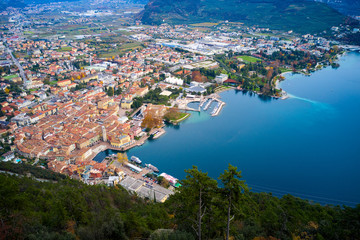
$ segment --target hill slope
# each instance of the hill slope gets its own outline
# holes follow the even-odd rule
[[[311,33],[323,31],[335,25],[339,25],[344,20],[344,16],[335,10],[323,3],[313,2],[302,0],[243,0],[161,0],[151,0],[145,7],[144,11],[140,13],[139,17],[145,24],[159,24],[163,22],[179,24],[180,23],[193,23],[198,22],[221,21],[226,20],[236,22],[243,22],[250,25],[257,25],[261,27],[269,27],[273,29],[286,30],[293,30],[302,33]]]
[[[201,195],[208,210],[204,214],[202,230],[204,234],[204,239],[223,239],[226,227],[227,205],[222,188],[212,185],[217,182],[195,168],[192,172],[188,171],[187,180],[182,181],[182,187],[163,204],[141,199],[128,193],[119,186],[109,187],[102,185],[90,186],[75,180],[71,180],[62,175],[32,166],[27,166],[23,164],[0,163],[0,169],[17,173],[50,180],[49,182],[42,182],[34,179],[7,175],[0,173],[0,239],[55,239],[59,240],[80,239],[170,239],[189,240],[196,239],[196,234],[192,227],[193,220],[197,219],[198,183],[205,184],[207,190]],[[238,198],[233,203],[234,209],[233,213],[235,218],[232,222],[231,233],[234,239],[261,239],[286,239],[303,239],[359,239],[360,233],[360,204],[355,208],[344,207],[322,206],[285,194],[281,199],[274,197],[268,193],[249,193]],[[165,233],[172,236],[150,236],[159,229],[174,229],[178,231]],[[203,177],[198,181],[198,175]]]
[[[43,4],[61,2],[70,2],[81,1],[79,0],[2,0],[0,3],[0,10],[4,10],[8,7],[21,8],[23,8],[29,5],[30,4]]]
[[[346,15],[355,16],[360,16],[360,0],[340,0],[342,1],[336,0],[315,0],[317,1],[326,3],[330,6],[334,8],[340,12]]]

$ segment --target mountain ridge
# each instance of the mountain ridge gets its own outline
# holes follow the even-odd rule
[[[344,22],[345,16],[329,6],[323,3],[303,0],[298,1],[290,0],[281,1],[277,0],[224,0],[220,1],[212,0],[171,0],[151,0],[145,7],[145,9],[137,16],[145,24],[157,25],[163,23],[184,24],[214,21],[214,22],[223,21],[243,22],[248,25],[255,25],[261,27],[267,27],[278,30],[292,30],[301,33],[310,33],[321,32]]]

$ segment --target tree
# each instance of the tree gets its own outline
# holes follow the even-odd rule
[[[116,95],[120,95],[122,93],[122,89],[119,87],[115,90],[114,94]]]
[[[204,216],[210,214],[212,209],[211,204],[215,193],[217,188],[217,181],[209,177],[207,173],[199,171],[197,167],[193,166],[193,168],[185,171],[187,174],[185,179],[180,182],[182,186],[179,190],[175,197],[175,203],[181,205],[174,207],[177,209],[179,218],[181,222],[185,221],[190,224],[190,226],[197,236],[199,240],[202,240],[203,220]],[[180,197],[180,199],[176,200],[177,197]]]
[[[112,97],[113,95],[114,97],[114,89],[111,87],[109,87],[109,89],[107,91],[108,96]]]
[[[226,236],[226,240],[229,240],[230,224],[231,220],[233,220],[234,216],[231,216],[233,201],[235,202],[239,200],[241,194],[247,192],[248,188],[244,180],[240,180],[241,176],[241,171],[238,171],[236,167],[229,164],[228,170],[225,170],[223,174],[221,174],[219,178],[221,181],[224,187],[222,192],[227,199],[227,221]]]
[[[117,157],[119,162],[122,164],[126,163],[128,162],[128,158],[126,153],[122,153],[121,152],[117,153]]]
[[[164,119],[165,121],[170,122],[170,121],[179,119],[181,116],[181,114],[177,108],[169,108],[165,115],[164,114]]]
[[[162,123],[162,119],[155,114],[155,111],[148,111],[145,116],[141,124],[141,127],[146,128],[152,129],[153,128],[161,125]]]
[[[43,83],[47,85],[51,84],[50,83],[50,76],[46,76],[44,79]]]

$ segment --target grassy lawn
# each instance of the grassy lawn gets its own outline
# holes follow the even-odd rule
[[[56,85],[57,83],[57,81],[52,81],[51,80],[50,85]]]
[[[4,80],[9,80],[13,78],[18,77],[18,75],[16,74],[12,74],[14,75],[8,75],[2,78],[6,79]]]
[[[70,51],[72,50],[72,47],[62,47],[62,48],[55,51],[59,52],[63,52]]]
[[[283,68],[280,67],[279,69],[281,72],[282,73],[289,72],[293,71],[291,69]]]
[[[228,86],[218,86],[220,87],[216,87],[214,90],[215,93],[218,92],[224,91],[232,88]]]
[[[177,123],[184,120],[190,116],[190,113],[186,113],[180,112],[177,117],[177,119],[174,119],[170,120],[174,123]]]
[[[261,62],[261,60],[257,58],[251,56],[243,55],[238,57],[240,59],[241,59],[246,62],[253,63],[257,62]]]

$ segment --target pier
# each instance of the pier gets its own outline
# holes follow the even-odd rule
[[[207,103],[203,109],[206,111],[209,107],[210,107],[211,103],[215,100],[211,98],[210,99]]]
[[[211,111],[211,116],[217,116],[220,112],[225,104],[224,102],[219,99],[220,98],[219,94],[216,94],[216,93],[209,96],[204,97],[204,96],[195,97],[182,99],[178,99],[176,102],[177,105],[178,103],[178,107],[180,110],[189,111],[201,112],[201,110],[205,110],[204,111],[208,110],[213,102],[216,101],[218,102],[216,106],[212,112]],[[198,109],[188,107],[188,104],[192,102],[199,102],[199,106]]]
[[[211,116],[217,116],[220,112],[225,104],[225,102],[223,102],[217,99],[218,102],[217,105],[213,110],[211,114]]]
[[[177,100],[176,102],[178,105],[178,109],[187,111],[191,111],[200,112],[200,108],[198,109],[188,107],[187,105],[192,102],[200,102],[200,105],[203,100],[203,99],[202,95],[201,97],[188,98],[182,99]]]

